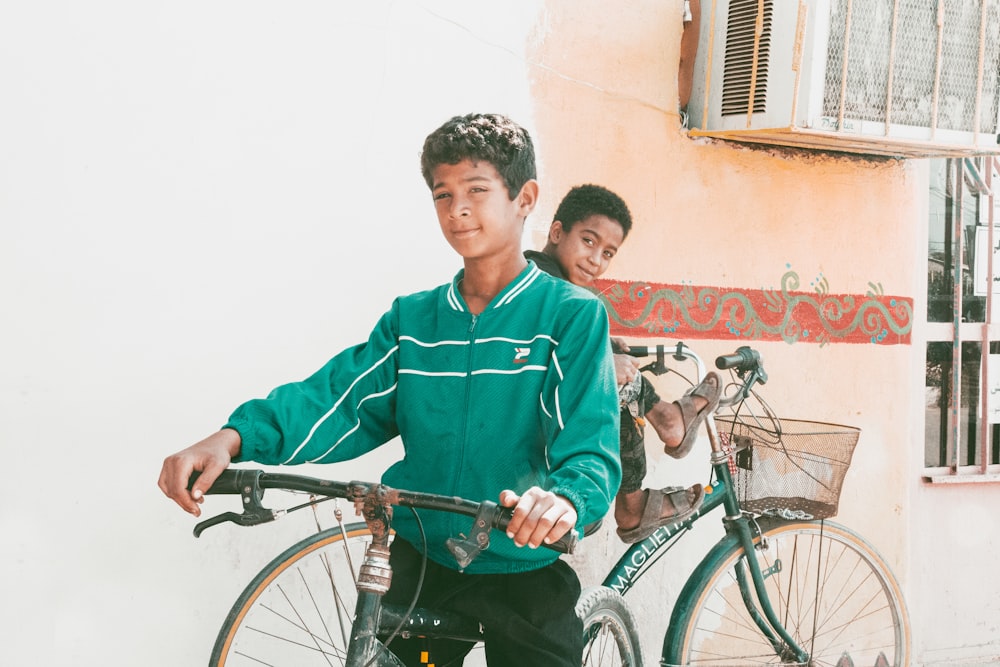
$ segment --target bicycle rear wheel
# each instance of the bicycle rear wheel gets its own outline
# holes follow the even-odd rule
[[[311,536],[287,549],[260,572],[237,599],[219,633],[209,665],[232,667],[268,665],[298,667],[342,665],[351,629],[357,596],[356,575],[372,535],[363,521],[345,526],[343,533],[339,525]]]
[[[623,598],[620,593],[604,586],[595,586],[584,590],[577,604],[577,614],[583,620],[585,646],[583,660],[583,667],[642,667],[640,644],[634,619]]]
[[[908,617],[898,583],[883,559],[863,538],[842,526],[828,522],[760,523],[768,546],[756,553],[771,603],[778,617],[795,641],[810,654],[810,665],[870,665],[903,667],[909,663],[910,631]],[[779,645],[767,639],[749,614],[737,581],[737,567],[745,567],[744,549],[736,540],[729,540],[724,548],[714,550],[701,563],[681,593],[664,646],[665,664],[695,665],[778,664],[790,661]]]

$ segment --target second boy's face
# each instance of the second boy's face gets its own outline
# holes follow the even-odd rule
[[[533,187],[534,181],[530,181],[512,201],[503,178],[492,164],[484,161],[476,162],[466,159],[454,165],[441,164],[432,171],[432,194],[440,226],[449,244],[466,260],[519,254],[524,219],[534,206]]]
[[[624,239],[624,232],[620,223],[603,215],[594,215],[578,222],[567,232],[560,221],[553,222],[549,234],[549,242],[555,249],[555,257],[571,282],[580,286],[587,286],[606,271]]]

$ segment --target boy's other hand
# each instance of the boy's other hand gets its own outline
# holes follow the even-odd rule
[[[182,508],[195,516],[200,516],[201,512],[199,504],[203,502],[205,492],[240,451],[241,441],[239,433],[231,429],[224,429],[203,440],[166,458],[163,463],[158,482],[159,488]],[[201,474],[189,492],[187,487],[193,471],[200,471]]]
[[[619,337],[611,336],[612,351],[616,354],[621,353],[627,353],[630,351],[630,347],[627,343],[626,339]]]
[[[544,543],[548,544],[558,540],[575,526],[578,518],[575,508],[571,502],[564,497],[537,487],[532,487],[520,495],[510,490],[502,491],[499,498],[501,506],[514,508],[513,517],[507,528],[507,534],[519,547],[528,546],[536,548]]]
[[[619,354],[617,353],[613,355],[615,368],[616,380],[618,386],[622,386],[635,380],[636,376],[639,374],[640,360],[626,354]]]

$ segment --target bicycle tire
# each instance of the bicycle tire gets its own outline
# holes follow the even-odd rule
[[[371,533],[363,522],[346,525],[343,534],[338,526],[317,533],[291,546],[262,569],[244,590],[232,607],[218,635],[210,660],[210,667],[235,667],[269,665],[296,667],[343,665],[357,598],[355,582]]]
[[[616,667],[642,667],[641,648],[635,620],[622,595],[613,589],[602,586],[594,586],[584,590],[576,606],[577,614],[583,621],[585,646],[582,665],[586,667],[602,667],[614,665]]]
[[[761,519],[760,524],[769,546],[756,553],[774,611],[796,642],[811,654],[810,665],[881,665],[901,667],[909,664],[910,638],[909,619],[899,585],[885,561],[864,538],[837,523],[813,521],[772,523]],[[663,647],[664,665],[780,664],[784,661],[750,618],[736,582],[735,565],[743,561],[743,548],[733,535],[723,541],[702,561],[680,594]]]

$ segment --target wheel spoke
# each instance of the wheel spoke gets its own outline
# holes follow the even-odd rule
[[[909,629],[905,609],[890,571],[876,553],[856,535],[830,522],[806,522],[794,524],[773,523],[765,531],[769,547],[756,553],[758,566],[765,577],[764,586],[776,615],[795,642],[810,654],[810,665],[836,665],[845,654],[858,665],[870,664],[904,665],[908,659]],[[735,542],[728,551],[718,551],[712,565],[704,569],[704,581],[691,581],[683,594],[688,599],[677,602],[691,610],[671,631],[678,647],[665,657],[680,664],[789,664],[787,647],[773,646],[749,613],[735,574],[735,565],[745,557],[741,547]]]
[[[354,600],[356,594],[354,564],[360,565],[363,552],[371,538],[361,523],[348,527],[349,537],[338,528],[321,532],[288,549],[260,572],[233,607],[216,643],[211,663],[215,666],[238,667],[256,665],[272,665],[276,667],[332,667],[344,665],[352,621]]]

